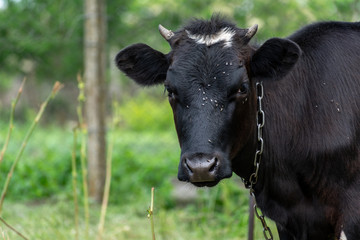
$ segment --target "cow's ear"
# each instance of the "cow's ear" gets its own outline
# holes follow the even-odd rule
[[[286,39],[277,38],[273,38],[266,41],[254,54],[251,60],[250,67],[252,76],[259,78],[265,78],[278,79],[286,75],[292,68],[298,60],[301,54],[301,50],[299,46],[294,42],[290,40]]]
[[[169,65],[168,60],[166,55],[149,47],[148,45],[139,43],[127,47],[119,52],[116,57],[115,60],[117,67],[122,71],[129,77],[134,80],[139,84],[148,86],[161,83],[165,81],[167,72]]]

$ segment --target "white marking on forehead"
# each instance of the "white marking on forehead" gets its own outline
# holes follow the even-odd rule
[[[217,32],[218,33],[208,35],[194,34],[186,30],[187,33],[189,38],[194,40],[199,44],[205,44],[208,46],[210,46],[219,42],[224,42],[224,47],[231,47],[232,45],[232,37],[236,34],[235,30],[228,28],[224,28]]]
[[[340,240],[347,240],[347,238],[344,232],[345,231],[342,231],[340,236]]]

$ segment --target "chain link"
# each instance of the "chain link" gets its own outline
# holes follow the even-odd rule
[[[262,83],[256,83],[257,100],[257,104],[258,106],[256,119],[257,125],[257,149],[255,155],[253,165],[254,163],[254,171],[251,175],[248,181],[244,180],[245,186],[250,189],[252,189],[255,184],[257,183],[258,177],[258,173],[264,146],[263,136],[263,132],[262,130],[265,123],[265,114],[262,108],[262,100],[264,96],[264,92]]]
[[[264,92],[262,82],[256,83],[257,101],[257,115],[256,119],[257,127],[257,147],[254,159],[254,172],[250,175],[249,180],[243,179],[246,188],[250,189],[250,194],[254,199],[255,204],[254,205],[254,211],[257,218],[261,221],[263,228],[263,233],[266,240],[273,240],[273,236],[271,230],[268,226],[266,222],[265,217],[262,212],[260,208],[258,208],[256,200],[254,187],[257,182],[258,178],[258,174],[261,160],[264,147],[263,134],[263,129],[265,122],[265,114],[262,108],[262,100],[264,96]]]
[[[257,207],[256,197],[255,196],[254,191],[252,188],[250,191],[251,196],[254,198],[255,205],[254,203],[254,208],[255,216],[261,221],[263,228],[263,233],[266,240],[273,240],[273,235],[271,230],[268,226],[266,222],[265,216],[263,214],[260,208]]]

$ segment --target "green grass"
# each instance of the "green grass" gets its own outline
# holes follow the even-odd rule
[[[236,240],[241,240],[246,239],[247,219],[247,213],[246,209],[235,209],[228,215],[196,209],[195,205],[184,208],[175,208],[167,210],[157,208],[155,202],[155,232],[157,240],[164,240],[168,239],[179,240],[186,240],[190,239],[203,240],[213,239]],[[30,239],[45,240],[53,239],[56,240],[74,239],[75,234],[72,203],[67,201],[60,201],[50,202],[10,202],[4,212],[3,217],[10,224],[23,234]],[[131,240],[129,239],[140,240],[151,239],[151,233],[150,224],[146,210],[149,203],[144,203],[144,205],[134,205],[130,203],[124,206],[114,205],[110,205],[108,211],[105,224],[104,239],[111,240]],[[100,209],[95,205],[91,207],[90,232],[90,239],[95,239]],[[255,239],[264,239],[261,230],[261,225],[257,221]],[[0,224],[12,240],[22,239]],[[82,220],[80,223],[80,239],[84,239],[84,232],[85,226]],[[274,225],[270,224],[274,232],[275,230]]]

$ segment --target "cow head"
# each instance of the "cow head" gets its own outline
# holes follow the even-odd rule
[[[248,29],[241,29],[219,17],[214,17],[209,21],[195,20],[181,30],[173,32],[159,25],[160,34],[170,43],[171,51],[166,55],[144,44],[138,44],[132,45],[120,51],[116,57],[116,63],[119,69],[139,84],[144,85],[164,84],[168,94],[169,101],[173,111],[176,128],[181,148],[181,155],[178,174],[179,180],[190,182],[197,186],[215,186],[221,179],[230,177],[233,171],[243,177],[248,177],[251,173],[253,166],[252,162],[256,145],[256,100],[255,81],[267,81],[271,79],[280,78],[290,70],[299,57],[300,49],[295,43],[289,40],[276,38],[268,40],[258,50],[248,44],[257,31],[257,24]]]

